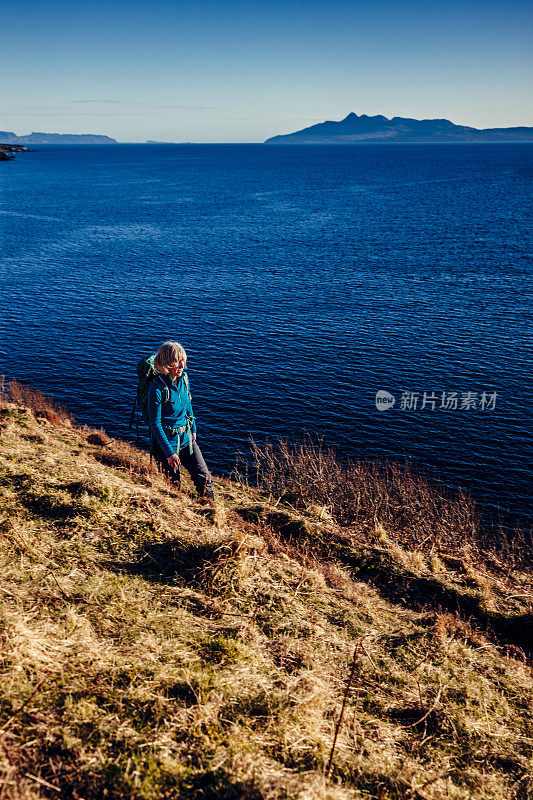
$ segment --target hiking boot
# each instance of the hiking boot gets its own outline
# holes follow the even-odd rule
[[[202,505],[211,505],[215,503],[215,496],[213,492],[210,492],[205,494],[198,497],[198,502]]]

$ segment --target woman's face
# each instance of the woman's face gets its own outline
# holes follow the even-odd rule
[[[173,380],[175,380],[181,376],[185,367],[186,363],[186,358],[182,358],[167,366],[168,373]]]

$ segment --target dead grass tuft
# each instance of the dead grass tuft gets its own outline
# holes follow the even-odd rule
[[[100,449],[93,451],[93,457],[102,464],[141,475],[155,474],[157,472],[155,464],[150,462],[150,458],[148,454],[144,452],[124,441],[110,439],[106,442],[102,442],[100,435],[96,434],[95,436],[90,436],[86,439],[90,444],[101,445]]]
[[[256,485],[269,493],[276,503],[284,502],[326,521],[330,515],[339,525],[355,528],[365,537],[377,538],[382,530],[403,548],[428,553],[440,551],[457,552],[467,543],[473,551],[490,551],[509,564],[528,564],[533,558],[532,531],[515,531],[510,535],[495,527],[483,525],[473,499],[462,491],[448,492],[442,487],[431,484],[425,477],[414,474],[408,464],[368,462],[339,462],[333,450],[310,440],[303,444],[290,445],[285,441],[260,445],[252,440],[251,444]]]
[[[87,433],[86,437],[86,441],[90,444],[100,446],[104,446],[110,444],[111,439],[103,429],[98,430],[100,431],[95,431],[91,429],[84,429],[82,433]]]
[[[1,389],[1,399],[4,403],[10,402],[18,406],[27,408],[38,418],[43,418],[53,425],[66,425],[70,426],[74,424],[74,418],[65,408],[59,405],[53,400],[39,391],[24,385],[15,380],[11,380],[8,385],[3,381]]]

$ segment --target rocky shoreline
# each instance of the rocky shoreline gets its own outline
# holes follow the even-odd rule
[[[18,152],[32,152],[31,149],[24,145],[8,144],[4,144],[0,143],[0,161],[12,160],[16,157],[11,153]]]

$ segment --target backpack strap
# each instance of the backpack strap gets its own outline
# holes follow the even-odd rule
[[[158,382],[159,387],[164,393],[163,402],[168,403],[170,398],[170,394],[169,389],[162,377],[161,374],[157,373],[154,379],[154,383]]]
[[[186,429],[188,437],[188,446],[189,452],[192,456],[193,450],[192,424],[194,421],[194,417],[187,412],[186,417]],[[184,383],[186,388],[189,400],[191,402],[192,398],[189,387],[188,375],[184,370],[183,375]]]

